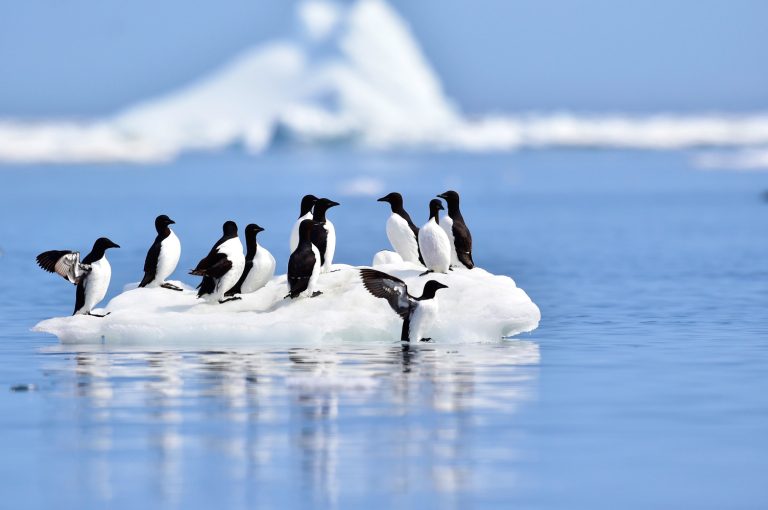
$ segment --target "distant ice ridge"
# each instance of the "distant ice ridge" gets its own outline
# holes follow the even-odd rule
[[[218,70],[177,91],[129,107],[110,117],[85,121],[65,120],[26,122],[0,119],[0,162],[126,162],[145,163],[171,160],[186,151],[215,150],[235,145],[257,154],[275,143],[302,144],[344,143],[372,149],[417,149],[477,151],[504,151],[518,148],[559,146],[670,149],[706,146],[743,147],[768,144],[768,113],[745,115],[580,115],[564,113],[469,118],[445,95],[441,83],[405,22],[382,0],[360,0],[349,6],[322,0],[306,0],[297,9],[302,35],[277,41],[244,52]]]
[[[175,346],[179,345],[244,346],[274,343],[289,345],[332,342],[367,343],[373,342],[394,343],[399,341],[402,321],[390,308],[386,301],[372,296],[365,290],[354,267],[337,264],[338,271],[321,275],[318,286],[324,294],[318,297],[293,300],[284,299],[287,289],[285,275],[277,276],[265,287],[254,293],[245,295],[242,300],[223,304],[207,304],[196,298],[196,292],[188,287],[181,293],[162,289],[132,288],[112,299],[104,310],[111,313],[103,318],[79,315],[44,320],[35,326],[34,330],[56,335],[62,343],[73,344],[103,343],[115,346]],[[429,275],[450,287],[440,291],[438,320],[430,334],[437,344],[499,341],[505,337],[536,329],[540,319],[539,309],[511,278],[491,274],[478,267],[470,271],[458,269],[447,275]],[[375,267],[404,279],[413,294],[419,295],[428,277],[417,277],[424,268],[397,260],[396,254],[390,253],[388,257],[380,255],[376,260],[388,262]]]

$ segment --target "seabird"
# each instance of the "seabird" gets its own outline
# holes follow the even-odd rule
[[[195,269],[190,271],[190,275],[203,276],[202,281],[198,288],[198,297],[206,297],[209,301],[217,300],[221,303],[241,298],[237,297],[230,297],[223,299],[226,292],[230,290],[240,278],[245,264],[242,245],[238,235],[238,229],[236,223],[232,221],[226,221],[223,226],[223,235],[215,244],[207,256],[199,262]]]
[[[424,336],[434,323],[438,312],[438,304],[435,295],[438,289],[448,288],[447,286],[435,280],[426,281],[421,297],[416,297],[409,294],[406,284],[401,280],[389,274],[372,269],[361,269],[360,273],[364,286],[373,296],[387,300],[390,306],[403,320],[403,324],[401,332],[401,341],[428,341],[432,339]]]
[[[76,302],[73,315],[83,314],[103,317],[103,315],[91,314],[92,309],[105,297],[111,278],[111,267],[105,255],[106,250],[110,248],[119,248],[119,246],[107,238],[103,237],[96,240],[91,251],[84,259],[80,260],[79,252],[63,250],[54,250],[43,252],[36,257],[38,265],[46,271],[58,274],[77,286],[76,295]]]

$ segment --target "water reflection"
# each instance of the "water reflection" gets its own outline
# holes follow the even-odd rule
[[[221,502],[234,507],[271,506],[294,499],[333,507],[367,494],[381,494],[394,504],[427,491],[439,494],[441,506],[460,507],[462,493],[488,485],[484,472],[497,460],[507,463],[516,458],[513,414],[534,395],[539,351],[534,342],[514,341],[501,344],[448,346],[430,345],[389,345],[361,348],[348,346],[207,351],[166,350],[153,352],[91,348],[72,353],[61,347],[44,352],[55,412],[74,415],[73,447],[81,453],[77,476],[81,485],[94,484],[99,500],[109,501],[125,490],[126,477],[141,487],[151,487],[152,496],[175,508],[188,504],[202,476],[211,482],[208,492],[220,491]],[[486,427],[499,437],[488,437]]]

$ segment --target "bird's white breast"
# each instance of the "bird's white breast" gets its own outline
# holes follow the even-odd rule
[[[298,245],[299,241],[299,227],[302,221],[309,219],[312,219],[312,212],[310,211],[305,214],[298,219],[295,223],[292,229],[290,237],[290,253],[292,254],[296,249]]]
[[[450,265],[451,253],[450,242],[446,234],[433,218],[430,219],[419,232],[419,243],[421,250],[422,257],[427,268],[433,271],[447,273]]]
[[[451,265],[458,265],[459,263],[455,246],[455,241],[453,233],[453,221],[451,217],[447,214],[442,217],[440,221],[440,225],[445,232],[449,240],[451,252]]]
[[[305,296],[311,296],[314,292],[319,275],[321,271],[320,260],[320,255],[319,251],[313,243],[311,246],[313,253],[315,257],[315,261],[306,291],[302,294]]]
[[[161,284],[174,272],[179,260],[181,252],[180,240],[171,229],[170,235],[161,241],[161,247],[157,263],[156,276],[154,282]]]
[[[335,253],[336,239],[335,228],[333,224],[330,220],[326,220],[324,227],[327,232],[327,238],[324,263],[322,268],[324,272],[330,271]]]
[[[216,292],[218,299],[236,284],[242,274],[245,263],[242,244],[239,238],[235,237],[226,241],[219,246],[217,251],[227,256],[228,260],[232,262],[232,268],[220,278],[217,283]]]
[[[256,253],[253,260],[253,265],[241,287],[241,293],[248,293],[253,292],[263,287],[271,280],[274,275],[276,265],[276,261],[270,252],[262,246],[258,246]]]
[[[423,338],[429,338],[429,333],[436,320],[438,312],[438,306],[435,298],[419,302],[412,314],[411,319],[409,337],[410,341],[414,342],[419,341]]]
[[[401,216],[393,212],[388,219],[386,225],[386,231],[389,240],[396,252],[406,261],[415,262],[419,262],[418,244],[416,238],[407,221]]]
[[[106,257],[104,255],[101,259],[91,264],[91,270],[84,283],[85,296],[84,305],[80,310],[84,313],[89,313],[98,303],[102,301],[107,292],[111,277],[111,266]]]

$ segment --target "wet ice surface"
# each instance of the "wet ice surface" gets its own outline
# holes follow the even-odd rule
[[[660,154],[564,152],[497,156],[295,156],[192,158],[177,165],[148,169],[7,169],[0,202],[3,211],[0,332],[0,492],[9,507],[215,508],[393,507],[464,508],[494,504],[506,508],[765,508],[768,498],[763,476],[768,466],[767,340],[768,209],[759,194],[768,187],[768,175],[697,173],[681,168],[686,158]],[[180,269],[193,267],[217,237],[224,218],[266,225],[263,240],[284,272],[288,228],[296,218],[296,181],[342,201],[332,218],[339,233],[338,261],[366,265],[374,252],[387,246],[384,224],[388,212],[368,197],[341,197],[337,192],[362,172],[381,180],[386,190],[412,186],[405,203],[417,224],[426,218],[426,199],[451,186],[465,191],[465,216],[475,238],[478,263],[491,272],[510,275],[542,309],[541,327],[512,341],[478,344],[419,344],[404,352],[396,341],[310,346],[284,341],[247,348],[225,345],[123,350],[108,346],[61,346],[54,338],[28,331],[39,320],[69,313],[74,297],[70,286],[33,266],[34,253],[69,246],[83,249],[104,233],[123,246],[111,256],[115,273],[109,299],[137,277],[159,208],[176,220],[183,247]],[[59,182],[99,174],[92,201],[75,206],[57,192]],[[200,177],[213,165],[234,180],[235,193],[200,188]],[[143,177],[156,177],[161,187],[147,189]],[[266,186],[258,172],[281,176]],[[24,230],[14,219],[24,217],[36,228]],[[64,203],[69,214],[50,216]],[[120,215],[108,214],[117,203]]]

